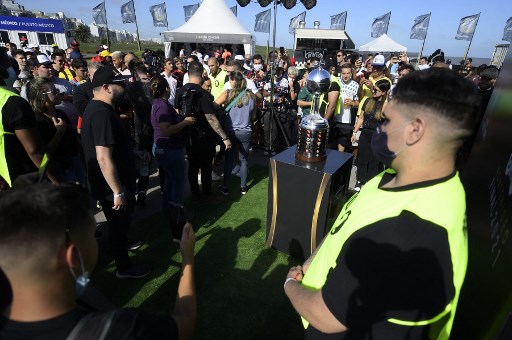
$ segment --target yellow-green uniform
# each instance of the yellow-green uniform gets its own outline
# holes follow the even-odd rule
[[[466,214],[465,193],[457,172],[443,179],[419,183],[400,188],[386,189],[381,187],[395,176],[394,170],[388,169],[371,180],[353,197],[347,202],[306,272],[301,285],[314,290],[321,289],[323,298],[328,308],[339,321],[349,328],[349,332],[336,339],[351,338],[357,334],[362,338],[389,339],[396,338],[422,338],[425,333],[432,339],[448,339],[450,334],[467,266],[468,252],[465,218]],[[326,338],[303,319],[304,326],[307,330],[309,339]]]
[[[211,73],[209,76],[211,83],[212,88],[211,89],[211,93],[214,98],[214,100],[216,99],[222,94],[226,76],[227,76],[227,72],[223,70],[220,70],[216,76],[213,76]]]

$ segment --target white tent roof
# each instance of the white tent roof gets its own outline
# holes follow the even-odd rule
[[[181,26],[171,31],[164,32],[164,38],[166,42],[210,43],[231,44],[251,44],[252,40],[252,34],[244,28],[238,19],[226,4],[224,0],[203,0],[199,8],[189,20]]]
[[[383,34],[383,35],[370,42],[359,47],[359,51],[378,52],[394,52],[407,51],[406,47],[401,45],[390,38],[387,34]]]

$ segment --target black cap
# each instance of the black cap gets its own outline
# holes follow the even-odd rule
[[[111,66],[104,66],[106,67],[99,68],[94,74],[92,82],[92,87],[95,88],[101,86],[105,84],[110,84],[118,82],[124,82],[131,77],[127,76],[121,74],[117,69]]]
[[[489,79],[494,79],[498,78],[499,72],[498,68],[495,66],[491,65],[486,67],[481,71],[480,75]]]

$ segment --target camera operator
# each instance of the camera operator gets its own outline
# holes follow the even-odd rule
[[[289,84],[288,80],[284,75],[284,69],[281,67],[275,67],[274,79],[270,79],[271,75],[271,71],[267,75],[267,81],[263,89],[263,95],[265,98],[264,107],[267,108],[266,113],[263,118],[264,120],[264,134],[266,153],[271,155],[275,153],[277,137],[277,133],[278,131],[276,122],[272,120],[275,113],[278,119],[286,121],[286,108],[285,106],[286,98],[289,94]],[[272,81],[274,84],[274,98],[271,98],[271,91]],[[272,102],[275,110],[274,113],[270,110],[267,109],[271,107]]]

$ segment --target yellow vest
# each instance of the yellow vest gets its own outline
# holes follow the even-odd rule
[[[349,200],[344,207],[310,265],[302,281],[302,285],[314,290],[319,290],[324,286],[329,271],[336,267],[338,257],[345,243],[350,236],[359,230],[378,221],[398,216],[405,210],[409,211],[423,219],[429,221],[446,229],[449,243],[453,273],[453,284],[455,288],[455,294],[451,302],[434,317],[428,320],[400,320],[392,318],[386,320],[391,323],[410,327],[432,325],[432,332],[435,328],[437,334],[431,334],[432,339],[448,339],[450,334],[462,285],[464,280],[468,261],[468,249],[466,227],[466,205],[464,189],[457,174],[445,182],[425,187],[403,191],[388,191],[379,189],[378,185],[386,172],[393,174],[393,170],[388,169],[368,182],[361,191]],[[307,328],[308,322],[303,318],[304,327]],[[449,317],[444,318],[448,313]]]
[[[340,96],[338,97],[334,113],[332,114],[339,114],[341,109],[341,83],[339,79],[333,75],[330,76],[331,84],[334,82],[338,84],[340,88]],[[326,111],[327,109],[328,103],[328,99],[326,96],[326,94],[322,94],[319,99],[320,101],[319,108],[325,103]],[[313,102],[312,105],[314,104]],[[313,110],[313,105],[312,108]],[[325,116],[325,111],[324,114]]]
[[[214,98],[214,100],[216,99],[222,94],[226,76],[227,76],[227,72],[223,70],[219,70],[221,71],[214,78],[214,76],[210,74],[209,77],[211,81],[211,87],[212,85],[211,93]]]
[[[12,184],[10,176],[6,157],[5,148],[5,143],[4,137],[7,133],[11,135],[15,133],[5,131],[3,126],[2,117],[2,110],[5,104],[9,98],[14,96],[18,96],[18,95],[10,91],[0,88],[0,175],[6,182],[10,187]]]
[[[64,68],[64,69],[58,72],[58,77],[70,81],[74,78],[74,76],[70,69],[66,68]]]

